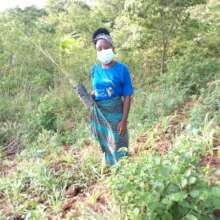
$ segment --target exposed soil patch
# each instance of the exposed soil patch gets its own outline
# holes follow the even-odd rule
[[[58,174],[60,173],[58,172],[63,172],[65,170],[70,169],[73,167],[64,160],[59,160],[61,161],[57,161],[50,164],[49,168],[55,175]]]
[[[188,117],[188,111],[192,108],[195,103],[192,99],[188,99],[185,103],[172,112],[168,117],[167,125],[164,129],[164,125],[160,121],[152,130],[154,134],[154,137],[150,137],[147,133],[137,137],[135,145],[133,149],[132,150],[131,154],[135,155],[144,150],[147,150],[153,148],[157,151],[162,154],[166,153],[171,147],[176,136],[180,134],[184,129],[184,123],[187,121]]]
[[[10,174],[15,168],[16,170],[17,163],[15,159],[11,160],[13,161],[7,160],[9,161],[3,160],[0,162],[0,176],[6,176]]]
[[[220,168],[220,158],[216,156],[212,155],[208,155],[203,157],[202,156],[201,163],[203,166],[210,166],[216,168]]]
[[[23,150],[23,145],[21,143],[17,138],[14,138],[10,140],[9,139],[8,143],[7,143],[3,146],[4,158],[6,159],[13,160],[15,157],[17,153],[21,152],[22,148]]]
[[[76,214],[78,212],[78,216],[82,217],[82,213],[80,209],[80,204],[83,204],[84,209],[85,208],[90,209],[99,214],[103,213],[107,210],[109,210],[109,205],[108,200],[110,197],[110,191],[107,186],[104,182],[100,182],[102,183],[95,183],[90,186],[86,188],[82,188],[77,186],[70,186],[65,193],[66,199],[62,208],[63,208],[63,213],[62,217],[65,218],[65,217],[68,213],[74,209]]]
[[[69,186],[65,193],[65,195],[67,198],[71,198],[77,196],[81,191],[82,193],[83,187],[75,185],[71,185],[70,188]]]

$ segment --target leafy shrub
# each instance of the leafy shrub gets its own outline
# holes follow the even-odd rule
[[[205,89],[201,90],[201,95],[199,98],[199,102],[190,112],[190,120],[188,126],[189,128],[193,129],[193,128],[197,129],[198,128],[202,125],[204,121],[206,116],[215,121],[216,124],[220,123],[220,84],[211,83],[207,89]]]
[[[57,98],[53,96],[46,95],[40,99],[40,103],[38,107],[37,117],[40,125],[45,129],[49,130],[53,130],[56,131],[57,129],[57,118],[56,114],[57,104]]]
[[[152,127],[161,117],[166,116],[172,112],[177,106],[183,103],[185,99],[185,95],[183,90],[180,90],[176,91],[171,88],[167,89],[165,89],[161,86],[162,87],[158,86],[158,89],[155,91],[147,91],[143,92],[142,90],[136,92],[134,100],[134,102],[132,105],[131,112],[129,117],[131,122],[131,127],[135,129],[137,128],[138,123],[140,123],[141,127],[148,128]]]
[[[203,102],[204,104],[205,105],[206,105],[209,111],[215,111],[213,112],[220,111],[220,83],[216,86],[210,86],[207,91],[203,91],[202,97],[203,95],[204,99]]]
[[[78,97],[74,96],[73,91],[63,91],[63,93],[59,92],[59,96],[54,92],[46,95],[40,99],[40,102],[36,112],[31,113],[31,120],[28,124],[32,124],[32,127],[38,127],[35,125],[39,125],[38,130],[40,134],[41,129],[40,128],[57,132],[60,137],[60,141],[64,144],[72,144],[76,142],[80,137],[78,136],[83,136],[85,128],[85,123],[87,116],[86,112],[86,108],[81,108],[83,104],[79,102]],[[77,131],[80,130],[80,132]]]
[[[165,87],[168,88],[173,87],[176,91],[180,90],[184,90],[187,95],[195,94],[199,93],[201,88],[205,88],[207,82],[217,79],[220,75],[220,65],[219,60],[214,58],[210,58],[204,57],[204,53],[192,53],[192,51],[188,51],[183,57],[179,57],[175,58],[169,63],[168,68],[169,69],[168,74],[161,77],[161,83],[164,83]]]
[[[1,76],[0,87],[0,93],[3,94],[11,96],[16,96],[19,90],[20,91],[22,88],[22,80],[20,76],[21,75],[12,74],[10,75],[6,75],[2,77]]]
[[[46,207],[38,202],[41,201],[50,200],[51,204],[57,197],[61,199],[62,197],[62,189],[65,185],[65,183],[61,183],[48,169],[45,162],[41,160],[35,160],[33,164],[26,161],[22,163],[17,167],[17,171],[13,173],[9,176],[5,178],[0,179],[0,192],[4,193],[5,197],[7,198],[9,203],[13,208],[13,213],[9,216],[12,218],[25,218],[27,210],[35,210],[38,206],[42,206],[43,210]],[[49,200],[48,195],[51,195]]]
[[[92,148],[77,149],[73,147],[66,151],[64,151],[63,146],[59,146],[57,143],[57,134],[51,131],[43,130],[38,136],[37,141],[26,147],[17,157],[17,168],[10,171],[9,175],[0,177],[0,193],[5,195],[4,197],[13,209],[13,213],[8,213],[8,218],[20,218],[24,219],[29,217],[32,219],[45,219],[46,213],[47,212],[61,213],[65,197],[65,191],[69,186],[76,185],[82,187],[87,187],[97,181],[100,177],[101,169],[100,162],[100,158],[96,151]],[[7,217],[1,214],[1,206],[0,211],[1,217]],[[34,216],[39,216],[38,218],[34,218]],[[62,218],[57,214],[58,218]]]
[[[25,102],[19,97],[16,98],[16,101],[14,100],[10,97],[4,96],[0,97],[0,144],[4,145],[5,144],[16,137],[18,138],[23,132],[22,128],[21,130],[22,125],[21,121],[25,118],[23,113],[25,108]]]
[[[43,71],[41,69],[39,70],[38,69],[34,71],[38,72],[37,71],[42,71],[36,74],[36,75],[33,80],[34,88],[36,91],[34,92],[43,92],[41,91],[46,92],[44,91],[50,88],[50,87],[53,88],[54,86],[54,75],[51,73],[47,71]]]
[[[22,160],[23,158],[28,159],[34,159],[32,158],[38,159],[43,158],[47,155],[51,153],[55,153],[57,150],[59,145],[58,144],[58,137],[56,133],[54,132],[43,129],[37,136],[35,141],[34,141],[25,148],[17,157],[18,159]]]
[[[198,136],[191,139],[184,137],[180,138],[178,142],[171,151],[169,151],[166,155],[160,156],[152,152],[142,156],[134,161],[123,160],[121,164],[115,168],[114,173],[110,182],[115,198],[121,209],[123,217],[123,219],[132,219],[138,220],[146,219],[155,220],[198,219],[212,219],[212,210],[219,207],[220,197],[220,189],[214,186],[210,186],[204,179],[204,174],[199,164],[200,156],[204,153],[205,147],[208,143],[208,141]]]

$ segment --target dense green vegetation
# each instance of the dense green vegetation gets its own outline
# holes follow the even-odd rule
[[[135,0],[94,0],[92,5],[87,5],[84,1],[58,0],[50,0],[46,8],[40,9],[33,7],[11,9],[0,13],[0,191],[0,219],[78,219],[159,220],[193,220],[218,219],[220,207],[219,172],[220,162],[218,150],[220,143],[220,3],[216,0],[187,0],[177,1],[149,0],[143,1]],[[96,62],[96,54],[91,41],[91,36],[94,30],[101,26],[106,27],[111,31],[118,58],[128,65],[132,73],[135,92],[129,117],[130,146],[129,151],[131,156],[123,160],[108,173],[102,167],[100,148],[91,136],[87,125],[88,113],[74,92],[62,70],[66,72],[69,78],[77,82],[82,81],[90,89],[90,80],[89,71],[92,64]]]

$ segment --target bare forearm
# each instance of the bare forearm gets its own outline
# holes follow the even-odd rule
[[[126,96],[124,97],[123,106],[123,112],[122,121],[127,121],[130,109],[131,101],[131,96]]]

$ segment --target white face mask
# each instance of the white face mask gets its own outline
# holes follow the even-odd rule
[[[102,51],[97,51],[97,59],[103,64],[108,64],[112,61],[114,56],[114,52],[113,52],[112,48],[108,48],[110,49],[100,50]]]

